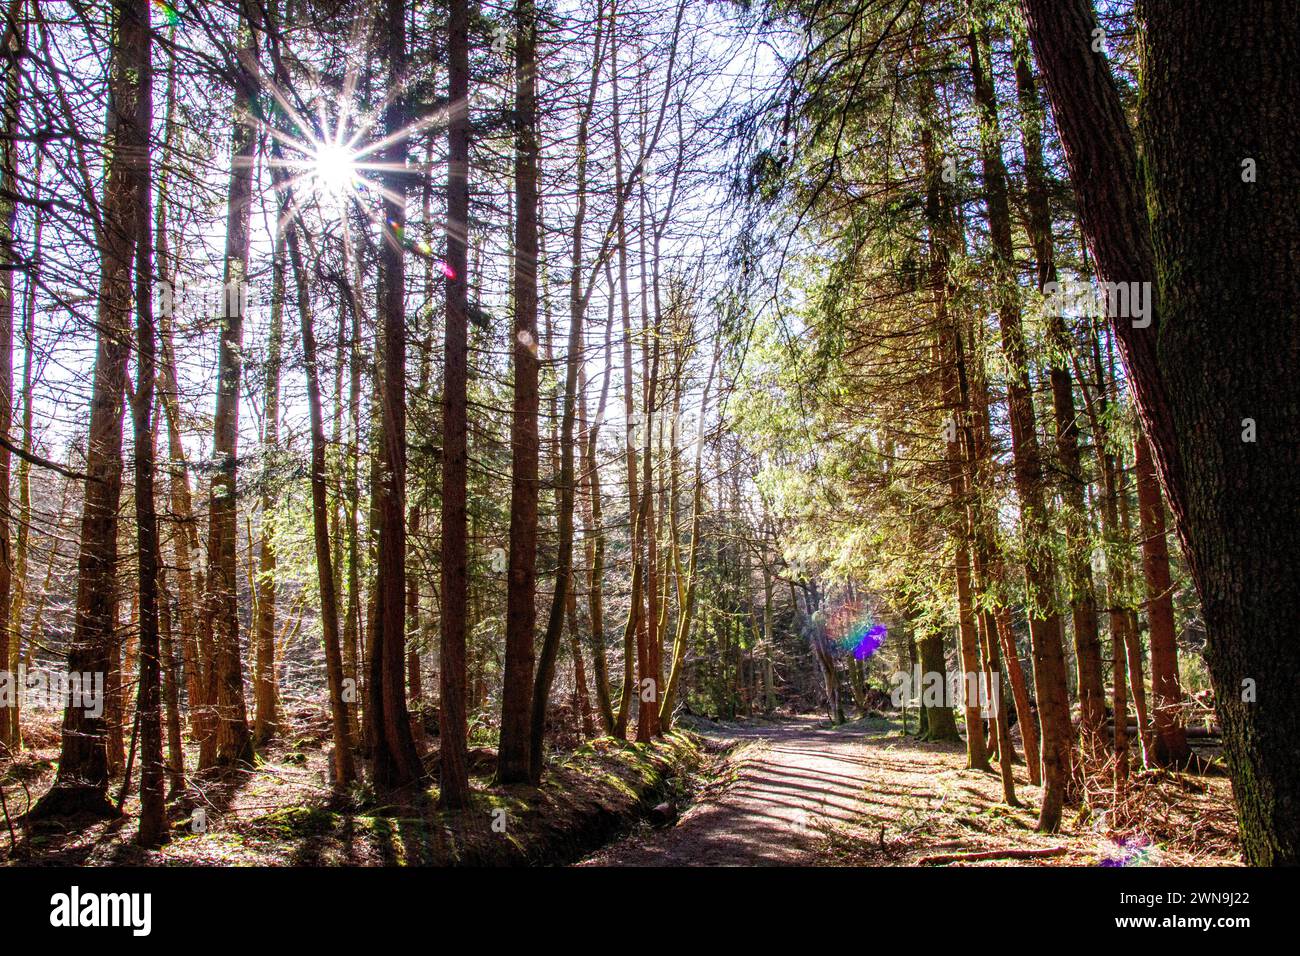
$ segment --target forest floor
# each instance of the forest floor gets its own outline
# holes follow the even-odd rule
[[[134,846],[137,797],[127,795],[124,818],[111,821],[69,821],[26,829],[17,818],[52,782],[59,740],[54,716],[32,734],[31,748],[0,770],[9,823],[0,833],[0,863],[137,866],[559,864],[580,860],[581,866],[732,865],[933,865],[937,864],[1119,866],[1235,865],[1240,863],[1230,786],[1226,777],[1134,771],[1128,801],[1104,809],[1105,795],[1097,795],[1094,814],[1070,808],[1060,834],[1048,836],[1034,832],[1040,789],[1029,784],[1023,763],[1014,766],[1020,808],[1003,805],[998,774],[966,770],[964,745],[916,741],[891,717],[865,718],[836,728],[813,716],[725,723],[689,721],[690,734],[675,734],[653,745],[621,744],[605,737],[556,755],[543,787],[492,785],[490,752],[475,751],[475,810],[455,816],[437,811],[435,786],[399,802],[381,804],[363,787],[335,794],[327,784],[328,724],[320,714],[300,712],[291,732],[265,750],[256,767],[224,776],[196,775],[169,802],[173,841],[160,852]],[[1028,859],[997,855],[1008,851],[1049,854]]]
[[[256,767],[189,775],[184,788],[168,796],[171,841],[158,852],[135,846],[139,805],[136,791],[127,794],[121,818],[48,821],[27,825],[21,817],[52,784],[59,752],[57,714],[30,721],[28,747],[14,761],[0,763],[0,864],[56,866],[262,866],[515,865],[568,863],[613,839],[659,808],[685,804],[697,768],[705,762],[694,735],[672,734],[648,746],[599,738],[553,754],[541,787],[493,783],[494,755],[483,747],[471,752],[472,809],[451,814],[438,809],[436,783],[413,793],[381,801],[363,784],[339,794],[329,784],[329,724],[322,713],[301,707],[282,736],[259,753]],[[427,736],[420,741],[427,768],[436,775],[436,747]],[[119,797],[121,777],[114,779],[110,797]],[[198,752],[187,750],[187,766],[193,766]]]
[[[1114,810],[1092,814],[1069,809],[1061,833],[1048,836],[1034,832],[1041,791],[1028,783],[1024,764],[1014,766],[1020,809],[1005,806],[998,774],[966,770],[964,745],[922,742],[901,734],[898,721],[871,717],[832,729],[825,720],[804,716],[776,722],[696,723],[691,728],[724,751],[711,770],[711,779],[674,827],[657,831],[643,827],[582,861],[584,866],[727,865],[929,865],[938,864],[1110,866],[1240,865],[1235,819],[1228,778],[1147,772],[1133,774],[1129,800]],[[963,855],[1029,850],[1045,854],[1034,858],[961,859]]]

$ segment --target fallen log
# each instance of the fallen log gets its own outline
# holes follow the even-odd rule
[[[942,854],[924,857],[917,861],[917,865],[937,865],[957,862],[976,861],[999,859],[1027,859],[1053,857],[1063,855],[1069,851],[1066,847],[1050,847],[1052,848],[1018,849],[1013,848],[966,853]]]

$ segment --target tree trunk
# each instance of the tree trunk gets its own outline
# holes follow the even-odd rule
[[[1138,6],[1144,25],[1144,96],[1139,119],[1158,288],[1160,371],[1171,402],[1185,507],[1179,508],[1164,466],[1161,471],[1202,603],[1208,632],[1207,654],[1237,802],[1244,855],[1253,864],[1300,863],[1300,770],[1294,758],[1300,721],[1292,696],[1300,676],[1300,531],[1294,519],[1294,498],[1284,492],[1300,472],[1300,415],[1294,376],[1300,357],[1300,273],[1293,267],[1300,233],[1293,187],[1300,176],[1300,143],[1289,105],[1300,99],[1300,25],[1293,2],[1257,0],[1244,12],[1229,4],[1146,2]],[[1163,433],[1149,433],[1158,462],[1169,457]],[[1257,181],[1245,181],[1245,160],[1258,165]]]
[[[363,741],[359,711],[366,680],[361,664],[361,650],[363,638],[361,622],[361,549],[359,524],[360,502],[360,420],[361,380],[363,359],[361,351],[361,310],[359,296],[354,293],[349,296],[349,312],[351,319],[351,335],[348,350],[349,379],[348,396],[349,441],[344,469],[346,485],[344,497],[347,528],[347,603],[342,635],[344,674],[353,699],[358,705],[348,709],[349,735],[354,744]],[[343,247],[345,262],[350,260],[349,242],[345,241]],[[358,283],[349,283],[349,290],[355,290]]]
[[[1086,481],[1081,466],[1078,444],[1079,429],[1068,362],[1073,346],[1060,311],[1047,316],[1052,349],[1049,371],[1056,433],[1056,470],[1067,549],[1065,577],[1069,593],[1081,722],[1080,734],[1084,752],[1101,753],[1100,742],[1106,720],[1101,655],[1094,584],[1092,576],[1089,519],[1085,498]],[[1036,282],[1040,293],[1057,280],[1048,177],[1042,150],[1043,111],[1030,59],[1022,39],[1015,48],[1017,85],[1022,118],[1022,143],[1025,160],[1027,226],[1036,261]]]
[[[657,399],[661,344],[659,336],[659,317],[656,313],[652,332],[645,307],[644,192],[642,197],[641,250],[642,335],[646,340],[643,350],[644,388],[643,412],[640,422],[644,440],[642,460],[643,478],[641,490],[642,536],[645,546],[644,554],[638,553],[638,561],[644,561],[644,573],[646,607],[639,632],[638,656],[639,668],[639,705],[636,740],[641,743],[649,743],[658,730],[657,720],[661,697],[660,652],[658,645],[658,579],[657,534],[654,503],[655,485],[653,448],[654,416]]]
[[[256,611],[255,646],[256,650],[254,744],[261,747],[279,733],[277,665],[275,651],[276,603],[277,594],[274,509],[275,501],[269,476],[264,476],[261,509],[262,513]],[[279,445],[280,372],[283,331],[283,312],[286,287],[283,235],[277,237],[273,258],[273,273],[269,339],[267,348],[264,421],[262,448],[264,459],[275,467]]]
[[[961,741],[957,728],[954,711],[947,699],[948,676],[946,670],[943,635],[941,631],[930,631],[918,641],[922,676],[921,691],[926,730],[923,739],[935,741]],[[927,687],[937,681],[939,685],[940,701],[936,704],[924,703],[934,692]],[[967,736],[983,736],[977,732]]]
[[[970,546],[973,535],[967,521],[966,486],[960,428],[970,413],[963,402],[958,363],[962,352],[959,324],[949,316],[949,301],[954,288],[949,272],[956,231],[950,198],[944,194],[940,157],[935,142],[933,125],[934,95],[929,86],[924,86],[922,93],[926,124],[921,133],[926,187],[926,217],[929,230],[930,284],[934,302],[935,323],[940,340],[933,349],[941,371],[941,403],[951,417],[946,427],[945,451],[952,514],[949,524],[955,555],[954,567],[958,606],[959,649],[964,673],[962,683],[968,769],[989,770],[979,702],[970,698],[971,683],[965,677],[980,673],[979,656],[970,577]]]
[[[622,739],[626,735],[633,697],[636,692],[634,669],[637,659],[637,640],[643,614],[640,535],[642,531],[637,481],[637,450],[633,424],[636,416],[632,358],[632,336],[627,267],[627,234],[625,210],[621,204],[615,213],[618,257],[618,276],[622,339],[624,421],[630,546],[629,559],[632,566],[630,606],[623,636],[623,680],[614,734]],[[625,184],[623,167],[618,74],[618,46],[615,11],[611,8],[611,72],[615,181],[616,190],[622,196]]]
[[[14,267],[15,263],[14,242],[18,154],[17,141],[21,87],[21,60],[7,49],[2,124],[0,132],[0,435],[11,436],[13,423]],[[18,630],[14,627],[11,613],[13,600],[13,556],[11,552],[11,502],[10,498],[11,454],[8,446],[0,446],[0,678],[16,679],[10,672],[12,648],[18,641]],[[16,719],[7,705],[0,713],[0,750],[13,752],[19,737]],[[9,0],[6,25],[17,31],[22,18],[24,0]],[[19,39],[15,37],[12,49],[19,49]]]
[[[1291,755],[1300,719],[1288,696],[1300,673],[1295,526],[1277,489],[1287,487],[1300,462],[1294,441],[1243,441],[1267,410],[1271,435],[1294,435],[1297,426],[1292,377],[1300,347],[1294,316],[1300,278],[1270,265],[1295,245],[1297,228],[1287,184],[1296,181],[1298,156],[1295,126],[1277,111],[1297,99],[1297,26],[1292,3],[1256,2],[1245,18],[1231,5],[1147,3],[1140,9],[1145,21],[1144,89],[1139,124],[1144,142],[1145,196],[1141,196],[1136,148],[1108,64],[1088,45],[1096,22],[1089,0],[1022,0],[1065,148],[1085,233],[1103,281],[1156,281],[1158,302],[1149,324],[1111,323],[1124,351],[1128,376],[1204,609],[1209,636],[1207,656],[1223,726],[1246,860],[1257,865],[1300,861],[1300,778]],[[1242,266],[1239,249],[1269,246]],[[1225,144],[1253,143],[1250,156]]]
[[[141,747],[140,816],[137,843],[150,849],[160,846],[168,840],[164,790],[164,766],[162,736],[159,612],[158,606],[160,562],[158,524],[154,494],[155,460],[154,410],[156,367],[156,335],[153,312],[153,248],[151,238],[151,164],[147,138],[152,122],[152,94],[151,33],[146,28],[139,52],[139,91],[131,134],[132,164],[137,202],[136,256],[136,382],[132,400],[138,589],[138,664],[139,680],[137,706]]]
[[[517,0],[514,9],[516,24],[515,55],[515,232],[513,278],[514,324],[512,342],[514,361],[514,395],[511,434],[512,456],[505,657],[497,780],[502,783],[520,783],[531,778],[531,743],[530,722],[534,689],[534,635],[536,624],[536,567],[539,445],[538,430],[538,230],[538,156],[536,85],[536,12],[532,0]]]
[[[184,754],[180,709],[179,674],[175,640],[175,623],[172,608],[172,598],[165,586],[165,569],[159,573],[159,617],[162,688],[167,746],[167,759],[168,793],[172,795],[180,794],[185,789]]]
[[[995,262],[999,321],[1004,352],[1009,366],[1008,409],[1012,436],[1014,476],[1021,513],[1021,524],[1027,552],[1025,574],[1035,686],[1040,721],[1044,791],[1037,828],[1045,833],[1057,831],[1071,778],[1071,726],[1058,614],[1054,605],[1054,562],[1050,551],[1049,530],[1043,492],[1042,467],[1030,386],[1027,351],[1016,290],[1010,218],[994,87],[983,63],[982,42],[973,32],[968,38],[976,101],[981,113],[981,134],[985,192]]]
[[[1178,664],[1168,547],[1166,535],[1164,505],[1147,438],[1139,432],[1135,442],[1135,481],[1137,488],[1147,606],[1153,697],[1152,713],[1154,733],[1152,758],[1161,766],[1184,766],[1190,757],[1186,734],[1179,712],[1182,701]]]
[[[31,522],[31,460],[24,456],[19,461],[17,477],[19,492],[18,526],[14,562],[14,594],[10,614],[10,642],[7,663],[0,662],[0,669],[7,667],[11,673],[16,673],[22,659],[22,640],[24,613],[26,604]],[[23,329],[24,359],[22,385],[23,415],[22,450],[30,456],[33,448],[33,357],[35,345],[35,317],[37,305],[36,295],[39,281],[39,266],[42,259],[44,211],[39,209],[33,215],[32,263],[29,267]],[[22,747],[21,722],[21,701],[16,698],[7,715],[10,723],[9,745],[12,752]],[[34,180],[38,189],[42,180],[43,154],[38,152]],[[30,652],[37,632],[34,628],[26,646]],[[58,548],[51,546],[50,552],[53,559]],[[62,489],[65,496],[68,488],[66,481]]]
[[[147,63],[149,6],[142,0],[120,0],[114,6],[115,25],[106,139],[116,144],[108,159],[102,206],[104,226],[100,234],[101,269],[97,313],[97,352],[93,380],[83,510],[79,543],[76,606],[73,635],[68,651],[69,673],[107,674],[111,669],[116,613],[117,516],[122,480],[122,417],[131,334],[129,319],[132,294],[132,256],[140,224],[139,178],[132,169],[143,158],[143,131],[135,129],[143,75]],[[119,813],[108,798],[107,720],[72,700],[65,710],[58,772],[53,786],[31,811],[34,818],[89,814],[111,818]]]
[[[1119,511],[1122,552],[1121,567],[1125,600],[1123,610],[1126,617],[1125,636],[1129,683],[1138,725],[1141,760],[1141,767],[1149,766],[1149,755],[1152,748],[1142,664],[1140,637],[1132,583],[1132,564],[1131,543],[1133,539],[1131,527],[1127,472],[1121,472],[1119,486]]]
[[[209,499],[209,528],[207,560],[206,626],[212,632],[212,652],[207,699],[215,704],[216,730],[215,749],[201,755],[200,768],[250,762],[254,753],[247,718],[240,647],[237,581],[237,470],[239,405],[243,359],[242,350],[245,293],[247,289],[254,158],[257,144],[248,79],[242,77],[236,82],[230,176],[228,196],[225,259],[217,372],[218,381],[213,434],[214,469]],[[241,9],[241,62],[255,63],[256,47],[249,9]]]
[[[580,367],[583,355],[585,313],[589,296],[583,290],[583,232],[587,210],[586,177],[588,125],[598,79],[603,17],[599,16],[595,41],[596,59],[585,111],[580,115],[577,142],[577,206],[571,234],[570,321],[559,448],[560,460],[558,480],[558,557],[553,598],[537,666],[532,702],[530,730],[529,777],[535,783],[540,782],[544,759],[545,718],[565,614],[575,602],[573,590],[573,533],[576,487],[574,456],[574,433]],[[536,131],[535,78],[536,13],[531,0],[517,4],[520,38],[516,51],[516,70],[521,79],[528,79],[527,89],[521,84],[519,98],[520,122],[530,127],[526,144],[532,152],[535,176]],[[587,701],[581,652],[575,638],[572,649],[580,699]],[[519,222],[524,222],[526,196],[521,192]],[[589,703],[585,703],[584,719],[590,724]]]
[[[311,432],[311,483],[314,550],[321,603],[322,638],[324,647],[334,749],[332,766],[334,783],[338,787],[346,786],[356,777],[353,761],[349,700],[345,693],[343,660],[339,645],[340,637],[338,601],[333,570],[329,533],[324,421],[319,384],[317,351],[309,299],[309,281],[302,255],[295,221],[291,218],[286,225],[286,242],[294,275],[302,339]],[[287,184],[280,186],[281,215],[294,208],[291,189]]]
[[[160,399],[167,422],[169,458],[169,495],[173,520],[172,541],[176,571],[182,665],[190,711],[191,732],[195,739],[202,741],[211,732],[207,729],[211,715],[205,699],[206,678],[205,661],[199,650],[198,622],[199,616],[198,597],[203,591],[202,575],[193,569],[193,556],[197,551],[197,530],[188,475],[186,456],[179,429],[179,400],[170,314],[165,309],[159,317],[162,375]]]
[[[702,458],[710,394],[721,352],[721,340],[716,344],[702,395],[694,464],[695,477],[692,501],[691,540],[684,591],[681,596],[669,674],[661,705],[659,717],[662,731],[667,732],[672,727],[672,715],[683,674],[693,621],[697,583],[697,563],[700,547],[701,525],[704,497],[704,478],[702,468]],[[765,567],[764,572],[767,592],[765,640],[771,641],[770,589],[771,583]]]
[[[605,336],[605,373],[595,421],[588,423],[584,374],[580,364],[580,407],[584,428],[582,441],[583,469],[586,476],[587,506],[584,515],[584,534],[587,544],[588,578],[588,601],[593,659],[595,694],[605,734],[614,734],[615,720],[610,692],[604,626],[603,591],[605,540],[602,526],[601,490],[597,449],[600,424],[605,408],[611,371],[611,340],[613,313],[613,298],[611,294]]]
[[[467,521],[467,388],[468,366],[467,316],[467,250],[469,211],[469,0],[450,0],[447,47],[449,103],[453,104],[448,123],[448,171],[446,233],[446,309],[444,357],[441,541],[440,737],[440,805],[445,809],[463,809],[468,805],[466,644],[468,600]]]
[[[388,0],[385,57],[394,94],[389,98],[384,117],[387,144],[380,154],[389,171],[383,175],[386,225],[379,255],[379,280],[382,372],[379,376],[381,429],[378,463],[378,577],[371,671],[372,681],[368,696],[374,722],[373,780],[384,792],[412,785],[423,777],[423,768],[414,744],[406,701],[405,667],[406,531],[405,481],[406,477],[406,342],[404,237],[406,217],[407,100],[406,0]]]

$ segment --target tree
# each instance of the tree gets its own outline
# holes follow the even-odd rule
[[[20,61],[9,53],[18,46],[17,30],[24,4],[23,0],[10,0],[5,27],[5,57],[10,60],[6,67],[0,151],[0,435],[11,436],[13,423],[14,267],[16,260],[14,245],[14,225],[17,206],[13,198],[17,182],[17,141],[22,75]],[[11,675],[10,646],[19,640],[19,630],[12,627],[11,605],[14,601],[10,514],[11,451],[6,447],[0,447],[0,671]],[[7,751],[15,749],[19,741],[17,723],[9,718],[11,708],[7,707],[0,717],[0,746]],[[14,44],[9,43],[10,30],[15,30]]]
[[[1049,374],[1051,386],[1056,445],[1055,465],[1067,540],[1066,573],[1074,643],[1082,738],[1086,752],[1099,753],[1098,742],[1106,719],[1100,644],[1088,529],[1089,518],[1085,500],[1086,482],[1080,463],[1078,418],[1068,361],[1073,348],[1061,313],[1055,312],[1049,316],[1052,356]],[[1040,294],[1058,279],[1048,177],[1042,147],[1043,112],[1031,60],[1022,40],[1014,50],[1018,96],[1022,117],[1022,145],[1025,161],[1027,224],[1036,262],[1036,284]]]
[[[374,781],[384,789],[396,789],[417,782],[424,774],[413,740],[406,702],[405,668],[406,584],[406,391],[405,230],[406,219],[407,95],[406,10],[404,0],[388,0],[384,55],[393,89],[384,112],[385,145],[380,154],[387,168],[383,176],[385,225],[380,253],[379,314],[382,325],[380,348],[382,366],[379,402],[382,419],[378,467],[378,581],[368,703],[375,723]]]
[[[255,631],[256,656],[255,689],[255,710],[253,741],[256,746],[264,745],[279,732],[277,664],[275,653],[276,598],[276,570],[274,504],[271,481],[264,480],[263,489]],[[272,298],[265,385],[263,444],[265,453],[275,454],[279,445],[280,381],[282,358],[283,314],[286,286],[285,242],[281,235],[276,238],[273,260]],[[268,464],[274,467],[276,463],[273,456]]]
[[[1278,490],[1297,469],[1295,443],[1245,441],[1272,408],[1277,436],[1293,432],[1288,363],[1300,347],[1293,317],[1299,281],[1293,270],[1270,270],[1237,264],[1238,250],[1265,240],[1281,250],[1296,240],[1295,208],[1276,191],[1295,174],[1297,154],[1293,125],[1278,120],[1278,105],[1295,97],[1296,24],[1289,3],[1258,2],[1247,13],[1210,3],[1143,2],[1140,9],[1144,63],[1139,125],[1143,146],[1142,166],[1104,51],[1092,49],[1097,26],[1089,0],[1023,0],[1030,35],[1049,93],[1098,276],[1107,283],[1154,282],[1155,313],[1142,325],[1112,316],[1111,327],[1122,348],[1128,377],[1205,613],[1210,668],[1223,725],[1246,859],[1259,865],[1300,860],[1300,825],[1293,810],[1300,787],[1293,761],[1284,755],[1297,730],[1295,709],[1283,702],[1300,671],[1300,642],[1295,641],[1296,600],[1294,525],[1280,518]]]
[[[200,751],[200,768],[251,762],[254,751],[247,717],[240,650],[237,580],[237,495],[239,406],[243,361],[243,336],[248,272],[254,160],[257,147],[253,110],[257,64],[253,13],[241,2],[241,42],[238,61],[242,71],[237,77],[232,126],[231,169],[227,197],[227,216],[217,369],[218,385],[213,422],[214,469],[209,494],[209,529],[207,545],[207,586],[202,625],[211,636],[212,658],[208,667],[205,697],[214,710],[215,733]]]
[[[151,44],[148,7],[143,8],[143,35],[135,68],[139,71],[139,87],[130,145],[133,152],[132,172],[135,188],[137,227],[135,242],[136,381],[132,403],[134,433],[139,635],[139,681],[137,707],[141,748],[141,812],[137,842],[144,847],[156,847],[167,841],[162,740],[159,611],[160,560],[158,526],[154,493],[155,445],[153,421],[156,368],[156,334],[153,312],[153,248],[151,232],[151,162],[147,137],[153,118]]]
[[[512,294],[513,314],[514,399],[511,432],[511,484],[505,663],[497,778],[500,783],[523,782],[531,777],[530,719],[534,680],[534,650],[539,448],[538,427],[537,284],[538,270],[538,168],[539,148],[536,113],[536,11],[532,0],[517,0],[515,7],[515,235]]]
[[[79,540],[75,628],[68,650],[69,672],[107,674],[116,636],[115,566],[117,561],[118,509],[122,476],[122,420],[130,337],[133,254],[141,225],[139,185],[143,180],[132,167],[144,160],[145,133],[137,127],[148,53],[148,4],[140,0],[118,0],[112,9],[115,23],[110,100],[106,122],[109,141],[117,140],[109,156],[102,203],[103,220],[99,233],[101,263],[97,316],[98,328],[81,528]],[[107,798],[108,777],[107,728],[104,716],[70,699],[64,713],[59,768],[54,784],[31,811],[34,818],[90,814],[111,818],[119,812]]]
[[[447,809],[464,809],[469,803],[466,700],[467,696],[466,649],[468,590],[467,533],[467,385],[468,371],[467,308],[467,248],[469,215],[469,0],[450,0],[448,27],[448,165],[446,246],[443,410],[440,683],[440,803]]]
[[[1190,757],[1186,733],[1179,714],[1182,697],[1179,678],[1171,575],[1163,500],[1148,442],[1140,432],[1135,440],[1135,483],[1137,488],[1147,608],[1153,696],[1154,761],[1171,767],[1185,765]]]
[[[1054,602],[1055,565],[1050,552],[1042,466],[1031,394],[1026,346],[1015,286],[1005,167],[1001,155],[997,105],[980,35],[972,32],[967,37],[976,102],[980,112],[984,185],[994,259],[997,306],[1003,349],[1009,366],[1008,403],[1013,448],[1014,474],[1027,553],[1025,576],[1037,703],[1040,721],[1044,791],[1038,829],[1053,833],[1059,826],[1066,793],[1072,777],[1069,706],[1058,614]]]
[[[564,392],[559,441],[560,465],[558,479],[558,553],[554,592],[539,656],[533,693],[530,726],[529,777],[533,783],[540,782],[543,767],[546,712],[558,654],[565,613],[569,606],[572,590],[574,512],[576,499],[574,452],[578,375],[583,353],[583,336],[586,302],[582,293],[581,278],[583,221],[586,213],[585,179],[587,118],[580,119],[579,140],[579,205],[572,232],[573,264],[570,280],[570,316],[565,369]],[[526,42],[527,60],[518,60],[535,80],[535,50],[536,32],[535,13],[529,6],[531,24]],[[593,75],[599,75],[600,26],[597,28],[597,55]],[[580,652],[575,644],[575,666],[581,668]],[[528,98],[535,103],[535,89]]]

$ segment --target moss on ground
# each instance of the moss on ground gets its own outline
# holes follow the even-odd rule
[[[473,808],[456,813],[437,810],[435,789],[406,804],[357,813],[317,806],[289,806],[258,815],[231,827],[249,849],[292,865],[450,865],[497,866],[569,863],[603,844],[639,821],[649,809],[678,790],[682,782],[704,760],[695,737],[675,731],[653,744],[625,743],[608,737],[591,741],[552,764],[540,788],[527,785],[496,786],[476,791]]]

